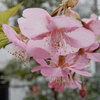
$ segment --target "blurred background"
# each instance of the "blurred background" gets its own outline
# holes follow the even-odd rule
[[[66,87],[64,93],[59,93],[55,94],[55,93],[53,90],[53,89],[48,88],[48,80],[47,80],[41,76],[39,72],[35,73],[31,73],[30,70],[38,64],[35,61],[31,60],[30,64],[28,64],[25,66],[20,62],[16,60],[13,56],[8,53],[8,49],[12,49],[12,45],[8,45],[5,49],[0,49],[0,100],[82,100],[79,95],[79,91],[77,90],[78,89],[74,90],[67,88]],[[17,5],[19,3],[23,1],[24,1],[24,3],[21,7],[16,15],[10,18],[9,23],[11,25],[17,25],[17,18],[21,16],[22,12],[25,8],[36,7],[40,7],[46,9],[50,13],[56,8],[59,3],[60,5],[61,0],[0,0],[0,12]],[[100,63],[96,63],[92,61],[91,63],[91,67],[88,70],[92,73],[93,77],[84,79],[86,87],[88,92],[87,97],[83,100],[100,100]],[[81,18],[86,17],[88,18],[92,13],[94,13],[98,15],[99,18],[100,12],[100,0],[79,0],[79,2],[77,6],[74,9],[80,14]]]

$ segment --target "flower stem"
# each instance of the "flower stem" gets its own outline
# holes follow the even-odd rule
[[[57,93],[58,94],[53,88],[54,100],[58,100],[57,95],[58,97]]]
[[[50,15],[52,16],[56,14],[61,6],[60,6],[56,8]]]

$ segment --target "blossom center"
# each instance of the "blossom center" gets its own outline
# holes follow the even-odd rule
[[[85,52],[86,51],[82,48],[80,48],[78,52],[78,55],[83,55]]]
[[[60,54],[58,61],[58,66],[61,66],[65,64],[65,56],[61,56]]]

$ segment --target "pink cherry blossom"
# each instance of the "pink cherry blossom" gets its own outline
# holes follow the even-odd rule
[[[41,53],[40,52],[41,56],[47,56],[49,54],[52,56],[58,55],[56,56],[60,55],[64,55],[69,54],[75,52],[76,52],[80,49],[78,48],[74,48],[67,44],[62,48],[58,48],[60,49],[56,52],[56,49],[55,52],[51,50],[49,45],[47,44],[51,44],[49,42],[51,41],[47,41],[46,38],[41,39],[43,40],[32,40],[28,41],[27,48],[27,52],[30,57],[34,57],[35,55],[35,51],[38,52],[38,51],[33,48],[39,48],[45,51],[45,52],[49,52],[48,53],[44,55],[45,54]],[[48,56],[47,58],[49,58]],[[33,44],[34,44],[34,45],[33,46]]]
[[[48,83],[49,88],[54,88],[55,91],[58,91],[62,93],[64,90],[64,86],[65,86],[62,82],[58,81],[58,82],[55,80]]]
[[[79,50],[77,54],[76,52],[74,56],[76,55],[75,59],[81,63],[84,61],[84,62],[88,63],[89,60],[93,60],[97,62],[100,62],[100,53],[95,53],[94,51],[100,47],[100,43],[99,43],[98,39],[100,35],[100,20],[98,20],[98,17],[94,14],[90,16],[92,17],[88,19],[83,18],[85,19],[82,19],[82,20],[84,23],[84,27],[85,27],[93,32],[95,36],[95,42],[90,46],[86,48],[82,49]]]
[[[64,90],[65,85],[66,86],[71,88],[74,89],[78,88],[81,89],[81,87],[80,83],[81,83],[78,78],[75,77],[75,73],[71,73],[71,71],[67,76],[66,78],[62,77],[60,77],[54,80],[51,80],[48,85],[50,88],[54,88],[55,91],[58,91],[62,93]]]
[[[53,53],[58,52],[60,47],[60,49],[62,49],[63,52],[66,50],[61,48],[68,48],[67,47],[66,45],[68,44],[73,47],[77,48],[86,47],[90,46],[94,41],[95,39],[93,33],[89,30],[85,28],[83,28],[81,22],[77,20],[74,18],[62,15],[62,16],[51,17],[45,10],[38,8],[31,8],[24,10],[23,15],[24,16],[18,19],[19,26],[21,30],[22,34],[30,39],[35,40],[40,40],[46,37],[45,42],[48,42],[49,48],[52,52]],[[86,38],[87,37],[89,38]],[[66,55],[66,52],[65,53]]]
[[[84,26],[93,32],[94,32],[94,33],[98,40],[98,36],[100,36],[100,20],[98,20],[98,18],[94,13],[93,15],[92,13],[91,18],[87,19],[85,18],[81,20],[84,22]]]
[[[88,24],[92,22],[93,21],[98,20],[98,19],[97,15],[93,14],[92,14],[90,18],[83,18],[82,21],[86,23],[84,24]]]
[[[94,35],[100,36],[100,20],[94,20],[96,21],[92,21],[90,25],[89,24],[89,28],[96,34]]]
[[[3,30],[6,35],[7,36],[9,41],[15,44],[15,45],[24,49],[26,49],[26,45],[25,42],[23,42],[20,36],[21,35],[19,35],[8,25],[4,24],[3,26]]]
[[[16,47],[15,48],[17,47],[17,50],[18,48],[21,56],[21,53],[25,53],[25,55],[29,56],[27,57],[32,57],[29,55],[30,53],[34,54],[34,57],[40,58],[44,59],[42,58],[49,58],[49,56],[50,56],[48,52],[41,48],[37,47],[34,47],[32,50],[34,51],[28,51],[30,46],[33,44],[28,44],[31,42],[28,42],[32,40],[27,39],[29,40],[24,41],[24,39],[20,36],[22,35],[18,35],[9,25],[4,24],[3,26],[3,30],[6,35],[7,36],[9,41],[13,43]],[[17,53],[15,50],[15,55]],[[25,56],[23,55],[22,55],[23,57]]]
[[[72,56],[75,61],[82,64],[87,65],[89,61],[90,60],[97,61],[95,62],[100,62],[100,53],[96,53],[92,51],[95,51],[99,46],[99,44],[94,44],[86,48],[80,48],[78,52],[76,53],[69,54],[69,56]]]
[[[34,58],[40,65],[41,66],[38,66],[32,69],[32,73],[33,72],[40,70],[42,75],[50,79],[50,81],[48,85],[50,88],[54,88],[55,91],[58,91],[62,93],[64,90],[64,88],[65,86],[70,87],[73,89],[79,88],[80,90],[81,88],[80,82],[81,83],[78,78],[75,77],[75,73],[85,76],[91,76],[91,74],[81,69],[88,67],[81,64],[70,64],[72,63],[72,59],[74,58],[70,57],[67,57],[65,61],[65,57],[64,56],[60,56],[58,60],[57,62],[57,57],[53,58],[51,59],[53,60],[46,60],[51,64],[47,64],[47,62],[44,62],[46,61],[40,59]],[[70,63],[65,62],[67,61]],[[58,65],[57,63],[58,61]]]
[[[70,61],[68,57],[66,61],[64,56],[59,56],[58,60],[54,60],[54,59],[49,61],[50,64],[49,65],[42,60],[35,58],[34,59],[41,65],[32,69],[32,72],[36,72],[36,71],[40,70],[42,75],[48,77],[54,78],[59,77],[66,77],[69,73],[70,71],[75,72],[78,74],[85,76],[91,76],[91,74],[83,70],[82,69],[88,66],[83,66],[85,65],[75,63],[75,64],[71,62],[68,61]],[[58,65],[57,63],[58,61]]]

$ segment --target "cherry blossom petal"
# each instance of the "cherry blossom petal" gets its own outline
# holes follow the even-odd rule
[[[56,81],[51,81],[53,82],[49,82],[48,85],[50,88],[53,88],[56,83]]]
[[[40,58],[34,57],[34,60],[38,63],[43,66],[47,65],[46,61],[45,60]]]
[[[67,33],[69,40],[69,44],[73,46],[73,47],[80,48],[87,47],[91,45],[95,42],[95,38],[94,33],[84,28],[79,28],[74,31],[69,33]]]
[[[90,46],[86,48],[84,48],[86,52],[87,50],[91,52],[92,51],[96,50],[99,46],[99,44],[97,43],[95,43]]]
[[[74,80],[75,83],[80,90],[81,88],[81,84],[76,80]]]
[[[79,55],[77,54],[79,53],[73,53],[68,55],[67,54],[66,61],[67,62],[70,64],[75,63],[75,62],[77,63],[72,66],[76,65],[75,66],[76,68],[77,66],[76,67],[77,64],[83,66],[87,65],[89,60],[86,55],[87,54]]]
[[[50,54],[46,51],[46,47],[44,41],[40,40],[29,40],[27,44],[27,50],[26,51],[28,56],[32,57],[35,58],[33,57],[37,58],[42,59],[40,58],[45,59],[50,57]]]
[[[57,16],[52,18],[52,20],[48,26],[48,28],[51,32],[52,31],[56,29],[64,29],[73,28],[74,27],[75,28],[82,27],[82,26],[81,22],[75,19],[76,18],[68,17],[63,15],[61,16]]]
[[[58,68],[52,67],[47,67],[46,69],[42,69],[41,72],[43,76],[44,74],[44,76],[53,78],[58,77],[62,77],[60,76],[65,77],[61,68],[59,66]]]
[[[50,57],[48,52],[40,48],[33,48],[27,51],[27,55],[34,58],[34,57],[42,59],[45,59]]]
[[[77,63],[71,66],[70,67],[70,68],[74,68],[79,70],[85,68],[86,68],[90,66],[83,64],[85,63],[81,64],[83,63]]]
[[[26,44],[20,40],[19,36],[18,35],[9,25],[5,24],[3,24],[3,30],[6,35],[7,36],[9,41],[14,43],[15,45],[24,49],[26,49]]]
[[[82,65],[83,66],[87,65],[89,61],[89,60],[86,55],[86,54],[82,55],[78,55],[76,59],[76,62]]]
[[[58,92],[63,93],[64,89],[64,85],[58,85],[55,87],[55,91],[60,91]]]
[[[77,87],[78,86],[74,83],[70,83],[70,85],[68,85],[72,88],[70,89],[76,89]]]
[[[36,36],[40,35],[43,36],[41,34],[47,33],[48,32],[47,25],[49,24],[49,20],[51,20],[51,18],[47,11],[40,8],[29,8],[23,11],[23,17],[18,19],[18,23],[22,33],[24,35],[30,39],[35,37]]]
[[[63,37],[65,38],[66,42],[67,43],[73,47],[75,48],[79,48],[83,47],[78,40],[75,39],[67,36]]]
[[[54,88],[56,92],[57,91],[58,91],[62,93],[64,90],[64,85],[57,84],[56,81],[53,81],[48,84],[48,85],[50,88]]]
[[[40,66],[36,66],[38,67],[34,67],[31,71],[31,72],[35,72],[40,70],[44,67]]]
[[[72,70],[70,71],[76,72],[76,73],[81,75],[90,77],[91,75],[91,74],[83,70],[78,70],[74,68],[67,67],[67,69]]]
[[[68,54],[66,58],[66,62],[68,62],[70,64],[74,63],[76,60],[78,56],[78,54],[76,53],[71,53],[69,54]]]
[[[87,56],[88,58],[97,62],[100,62],[100,53],[87,53]]]
[[[46,32],[48,33],[41,34],[37,36],[32,38],[32,40],[40,40],[50,35],[50,32]]]
[[[77,80],[72,80],[74,81],[70,81],[69,85],[72,89],[76,89],[77,88],[81,89],[81,85],[80,84]]]
[[[98,20],[96,20],[92,22],[89,27],[97,36],[100,35],[100,21]]]
[[[94,14],[93,15],[92,13],[91,18],[87,19],[88,18],[84,18],[81,20],[87,24],[98,19],[98,16]]]
[[[91,19],[84,18],[81,20],[87,24],[93,20]]]

